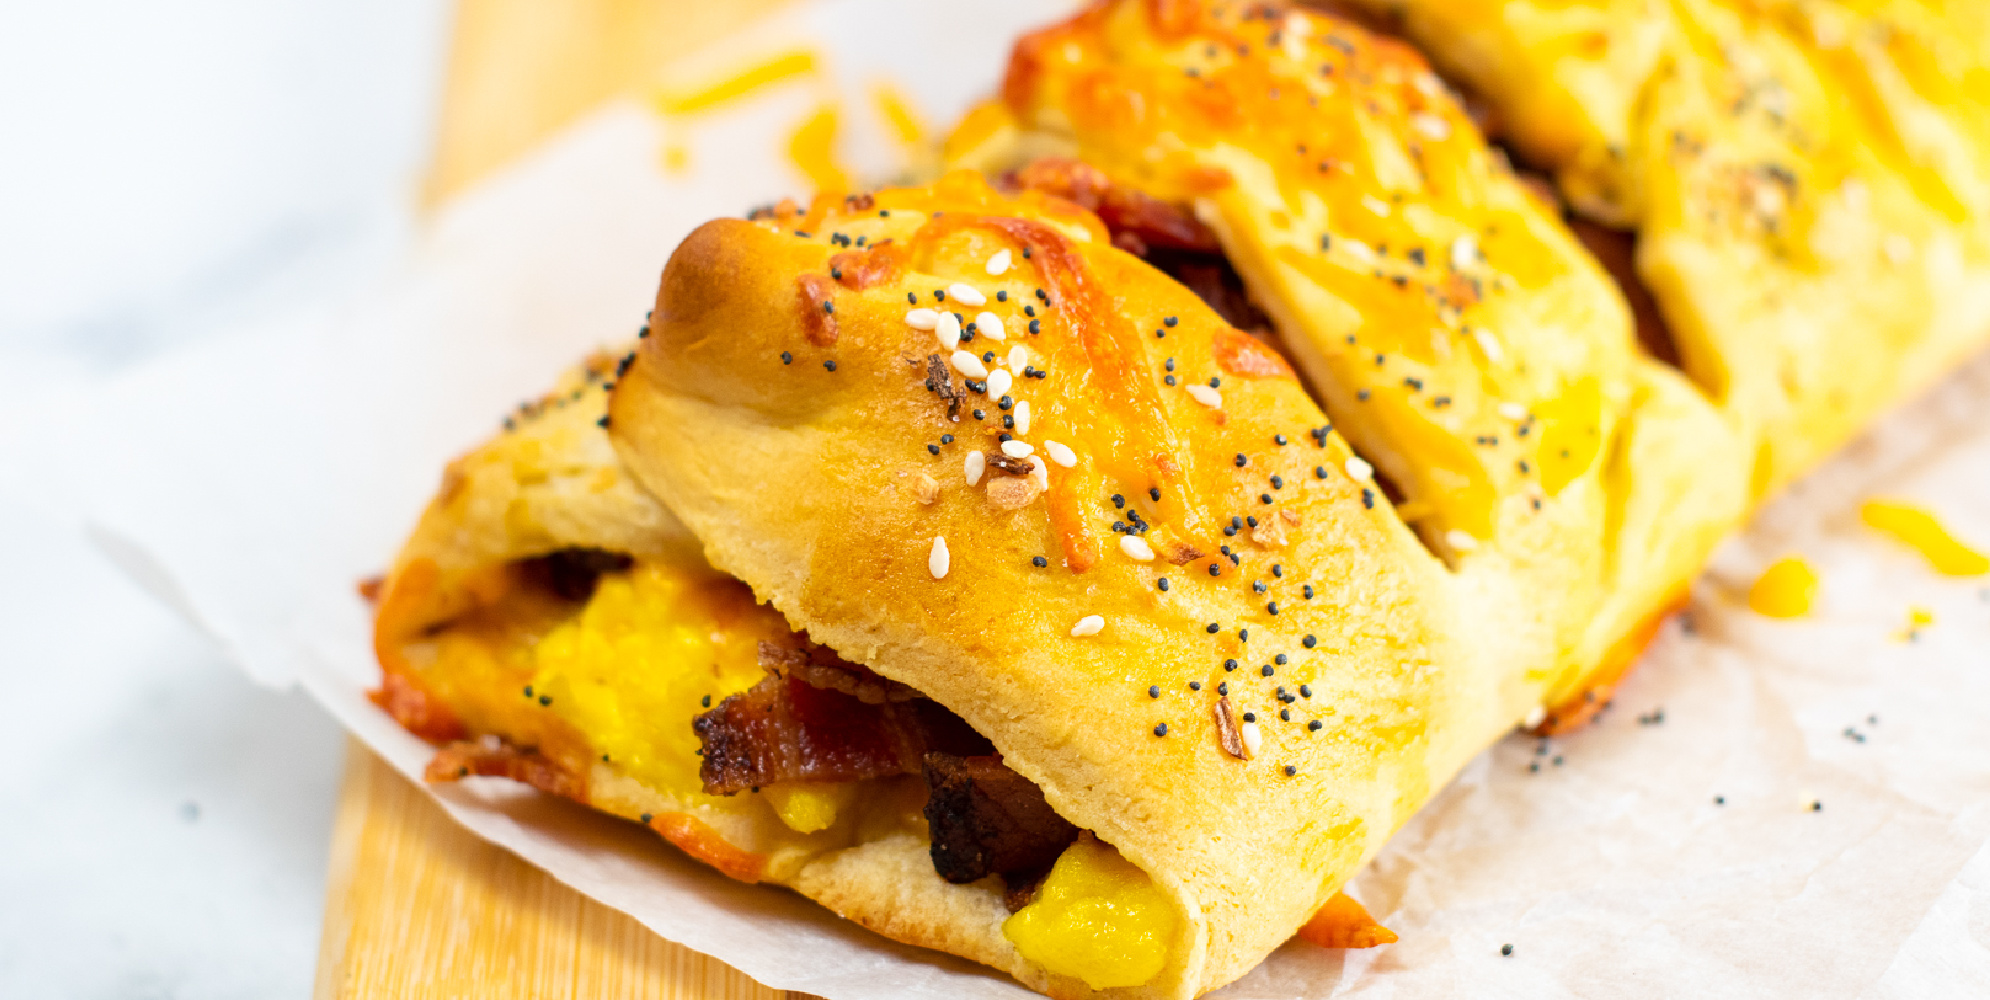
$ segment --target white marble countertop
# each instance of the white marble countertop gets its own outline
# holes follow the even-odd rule
[[[0,998],[206,999],[308,996],[317,952],[329,834],[344,740],[334,723],[301,693],[257,689],[183,622],[126,579],[87,538],[50,459],[62,450],[61,416],[105,380],[224,328],[263,323],[304,301],[350,294],[401,245],[446,47],[446,0],[306,0],[278,5],[239,0],[82,0],[0,6],[0,278],[0,621],[7,639],[0,684],[8,694],[9,759],[0,783]]]

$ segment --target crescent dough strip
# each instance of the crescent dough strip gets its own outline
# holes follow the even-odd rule
[[[1636,352],[1628,309],[1600,267],[1480,138],[1476,127],[1413,50],[1344,22],[1285,8],[1126,1],[1105,3],[1021,41],[1010,63],[1001,104],[972,116],[951,144],[954,160],[994,171],[1045,150],[1065,150],[1148,197],[1183,206],[1220,236],[1222,249],[1343,432],[1404,494],[1401,509],[1432,548],[1473,580],[1499,580],[1473,603],[1505,629],[1539,629],[1552,654],[1550,703],[1594,707],[1743,509],[1746,463],[1738,436],[1678,373]]]
[[[1847,323],[1814,340],[1782,318],[1717,326],[1707,272],[1654,284],[1697,386],[1634,350],[1626,308],[1597,265],[1508,171],[1413,53],[1349,24],[1274,6],[1114,0],[1023,41],[999,102],[973,114],[948,144],[954,162],[1001,170],[1098,207],[1099,217],[1041,191],[999,192],[974,176],[708,223],[672,255],[646,337],[620,364],[596,357],[455,464],[386,582],[376,626],[386,709],[438,743],[431,779],[500,774],[635,820],[735,878],[785,884],[892,938],[968,956],[1055,996],[1189,997],[1235,979],[1290,936],[1355,947],[1390,939],[1336,889],[1473,754],[1545,705],[1608,690],[1750,497],[1837,441],[1861,415],[1945,364],[1986,327],[1970,294],[1948,326],[1917,313],[1843,357],[1878,358],[1859,396],[1788,359],[1857,340]],[[777,781],[730,795],[708,794],[691,718],[735,703],[768,673],[856,703],[912,701],[894,715],[963,722],[1001,754],[949,767],[1030,787],[1079,833],[1046,879],[942,880],[926,777],[885,768],[857,781]],[[1904,280],[1952,290],[1977,267],[1975,133],[1888,92],[1929,173],[1886,159],[1864,182],[1956,204]],[[1706,208],[1707,173],[1692,185],[1565,155],[1614,118],[1607,98],[1548,128],[1512,91],[1495,91],[1529,136],[1577,136],[1554,150],[1562,181]],[[1758,264],[1765,243],[1726,236],[1719,256],[1780,289],[1816,289]],[[1261,308],[1270,346],[1234,328],[1185,286],[1117,246],[1143,253],[1236,315]],[[1629,31],[1614,73],[1672,42],[1670,21]],[[1726,36],[1717,10],[1680,2],[1694,44]],[[1786,375],[1708,375],[1767,358]],[[1104,923],[1070,922],[1087,904],[1119,907]],[[1412,4],[1412,27],[1439,25],[1435,3]],[[1494,48],[1522,66],[1545,50]]]
[[[1751,484],[1757,498],[1780,486],[1836,448],[1883,409],[1913,393],[1981,347],[1990,325],[1990,12],[1982,4],[1738,2],[1683,0],[1661,3],[1478,3],[1447,0],[1367,0],[1366,6],[1392,11],[1438,63],[1486,97],[1501,131],[1531,161],[1552,172],[1576,209],[1637,233],[1636,267],[1670,326],[1684,367],[1719,403],[1752,455]]]

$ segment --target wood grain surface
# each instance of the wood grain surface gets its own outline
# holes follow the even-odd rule
[[[354,740],[350,745],[334,831],[324,925],[314,995],[319,1000],[394,998],[728,1000],[807,1000],[806,996],[770,989],[716,960],[664,940],[624,915],[595,902],[458,826],[428,796]],[[541,143],[557,130],[608,99],[644,89],[675,59],[784,6],[784,0],[459,0],[432,164],[422,198],[437,204]]]
[[[769,989],[717,960],[662,939],[636,921],[577,893],[503,849],[483,841],[456,824],[429,796],[356,741],[351,739],[333,836],[326,912],[314,994],[320,1000],[356,998],[475,998],[479,1000],[534,1000],[558,997],[613,1000],[807,1000],[806,995]]]
[[[529,150],[563,126],[615,96],[638,91],[652,83],[669,64],[788,5],[791,0],[458,0],[434,151],[422,194],[426,204],[437,204]]]

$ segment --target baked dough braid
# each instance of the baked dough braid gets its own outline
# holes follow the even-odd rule
[[[1990,341],[1990,8],[1978,3],[1897,0],[1875,3],[1700,0],[1476,3],[1447,0],[1365,0],[1365,7],[1392,13],[1441,66],[1483,96],[1500,133],[1529,161],[1553,173],[1571,204],[1592,218],[1636,233],[1636,271],[1651,288],[1688,374],[1721,406],[1749,450],[1752,494],[1759,499],[1830,453],[1884,409],[1907,397]]]
[[[1083,15],[1024,39],[1014,52],[1000,102],[971,116],[949,145],[954,161],[997,172],[1049,151],[1077,157],[1144,195],[1185,208],[1209,227],[1342,432],[1400,489],[1399,511],[1449,564],[1501,581],[1476,603],[1504,628],[1538,628],[1549,654],[1540,661],[1561,726],[1599,705],[1659,619],[1676,605],[1714,543],[1742,514],[1745,459],[1730,428],[1679,373],[1637,351],[1628,310],[1602,269],[1483,139],[1456,100],[1409,47],[1346,22],[1268,4],[1214,5],[1128,0],[1098,4]]]

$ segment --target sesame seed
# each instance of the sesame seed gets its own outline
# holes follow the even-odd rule
[[[1505,401],[1498,404],[1497,411],[1504,418],[1515,421],[1523,420],[1527,415],[1527,409],[1523,404],[1512,401]]]
[[[950,566],[950,554],[943,536],[935,536],[932,541],[932,546],[929,554],[928,567],[934,579],[942,579],[946,576]]]
[[[987,380],[987,394],[994,396],[1006,395],[1011,386],[1013,377],[1007,370],[997,369],[989,373]]]
[[[1032,558],[1032,564],[1037,568],[1044,568],[1048,565],[1046,557],[1041,556],[1037,556]]]
[[[1347,474],[1355,479],[1366,481],[1373,476],[1374,470],[1372,465],[1358,456],[1350,456],[1344,464]]]
[[[1437,141],[1441,141],[1449,137],[1451,130],[1450,123],[1437,115],[1426,113],[1419,113],[1411,116],[1411,123],[1414,128],[1428,138]]]
[[[1100,632],[1105,624],[1103,617],[1098,615],[1089,615],[1082,618],[1071,628],[1070,633],[1071,637],[1080,637],[1094,635]]]
[[[964,472],[967,485],[972,486],[977,485],[985,472],[986,462],[986,457],[984,453],[978,450],[972,450],[967,453],[964,459]]]
[[[1451,529],[1445,533],[1446,544],[1453,549],[1460,553],[1468,553],[1476,550],[1479,545],[1479,540],[1467,532],[1457,529]]]
[[[1014,414],[1014,426],[1018,433],[1027,434],[1029,430],[1031,409],[1028,401],[1020,401],[1016,403]]]
[[[1257,756],[1262,743],[1262,736],[1258,726],[1254,721],[1245,721],[1239,725],[1239,731],[1244,743],[1247,755],[1251,757]]]
[[[968,378],[979,379],[987,377],[989,373],[982,361],[971,352],[964,350],[955,350],[950,359],[954,368]]]
[[[1048,457],[1059,465],[1067,468],[1075,466],[1077,462],[1077,456],[1070,448],[1056,441],[1046,440],[1043,444],[1044,451]]]
[[[1495,363],[1501,362],[1503,358],[1503,351],[1500,345],[1491,332],[1483,328],[1473,330],[1473,337],[1485,355],[1488,361]]]
[[[935,312],[933,329],[942,349],[950,351],[956,349],[962,338],[963,331],[956,316],[948,312]]]
[[[946,292],[957,301],[967,306],[978,307],[986,304],[986,298],[983,293],[971,286],[963,283],[956,283],[948,286]]]
[[[1222,404],[1221,394],[1215,389],[1201,385],[1188,385],[1186,390],[1196,401],[1212,408],[1220,408]]]
[[[1007,366],[1014,371],[1027,373],[1028,362],[1030,356],[1027,348],[1019,344],[1011,348],[1007,358]]]
[[[1007,457],[1018,459],[1026,458],[1033,454],[1035,448],[1026,442],[1015,440],[1009,440],[1001,442],[1000,449]]]
[[[989,258],[985,265],[986,273],[992,276],[1000,276],[1010,270],[1012,266],[1011,252],[1006,248],[999,251]]]
[[[978,332],[996,341],[1006,340],[1006,336],[1001,319],[991,312],[981,312],[975,317],[974,324]]]
[[[940,321],[941,313],[933,309],[921,307],[910,310],[905,314],[905,322],[916,329],[927,330],[935,329]]]
[[[1125,534],[1120,537],[1120,547],[1125,554],[1136,561],[1145,562],[1153,561],[1155,554],[1145,539],[1136,534]]]

